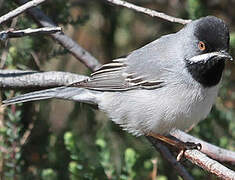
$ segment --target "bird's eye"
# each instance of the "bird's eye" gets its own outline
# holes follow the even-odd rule
[[[204,51],[206,48],[206,46],[204,42],[203,41],[199,41],[198,46],[198,48],[202,51]]]

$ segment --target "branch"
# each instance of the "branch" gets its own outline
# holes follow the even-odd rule
[[[201,152],[197,150],[186,150],[184,154],[184,157],[189,160],[194,164],[211,173],[222,179],[227,180],[234,180],[235,178],[235,172],[224,166],[218,162],[208,157],[204,154]]]
[[[32,120],[32,121],[29,125],[27,129],[22,136],[20,140],[20,144],[19,142],[20,146],[22,146],[26,143],[28,139],[31,134],[35,124],[34,125],[35,120]]]
[[[155,147],[157,151],[159,151],[163,158],[168,161],[181,177],[185,180],[193,180],[193,178],[191,176],[184,167],[185,166],[182,166],[180,162],[177,161],[175,157],[174,157],[166,146],[159,142],[155,139],[153,137],[147,136],[146,137],[150,143],[154,146],[154,149]]]
[[[33,89],[31,88],[37,89],[48,88],[66,85],[86,79],[86,76],[65,72],[52,71],[48,72],[27,71],[15,70],[0,70],[0,88],[3,89]]]
[[[1,24],[7,21],[8,20],[13,18],[17,16],[30,8],[34,7],[44,2],[45,1],[47,0],[33,0],[23,5],[8,13],[0,17],[0,24]]]
[[[171,135],[184,142],[191,142],[200,143],[202,146],[201,152],[205,153],[206,154],[210,157],[221,162],[227,162],[233,164],[235,164],[235,152],[220,148],[216,146],[199,139],[188,134],[182,131],[178,130],[173,132],[172,131]]]
[[[224,166],[218,162],[208,157],[204,154],[201,152],[197,150],[186,150],[184,153],[184,157],[189,160],[194,164],[211,173],[222,179],[227,180],[234,180],[235,174],[235,172],[228,168]],[[165,150],[164,149],[163,147],[162,150],[158,147],[162,145],[161,144],[159,145],[158,141],[156,139],[152,138],[152,139],[150,142],[152,143],[156,150],[160,151],[160,152]],[[175,167],[174,167],[175,169],[177,168]],[[177,172],[179,172],[178,170]]]
[[[38,34],[49,34],[63,31],[61,27],[45,27],[43,28],[32,29],[30,28],[22,30],[18,30],[14,31],[15,30],[11,29],[5,31],[1,31],[0,34],[0,40],[5,40],[11,38],[15,38],[20,37],[33,35]]]
[[[8,45],[9,41],[7,39],[4,43],[4,46],[2,52],[0,65],[0,69],[3,69],[6,62],[9,51],[9,47]],[[18,18],[17,17],[13,19],[11,23],[10,28],[14,28],[16,26]]]
[[[191,20],[187,20],[170,16],[161,12],[159,12],[146,8],[144,8],[140,6],[135,5],[125,1],[119,0],[105,0],[113,4],[129,8],[130,9],[132,9],[138,12],[140,12],[148,15],[154,17],[158,17],[171,22],[174,22],[182,24],[186,24],[190,22],[191,22]]]
[[[80,46],[74,41],[69,37],[62,33],[56,33],[54,34],[50,34],[51,37],[59,43],[66,49],[72,53],[75,58],[79,60],[86,65],[89,69],[93,71],[99,68],[101,65],[95,57],[94,57],[88,52]],[[39,8],[35,7],[36,8],[30,9],[27,12],[27,13],[32,16],[35,22],[41,26],[46,27],[53,27],[57,26],[51,19],[42,12]],[[27,0],[13,0],[17,3],[21,5],[29,1]]]

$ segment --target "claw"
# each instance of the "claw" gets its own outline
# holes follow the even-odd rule
[[[179,161],[180,161],[184,154],[185,150],[180,150],[180,151],[177,156],[176,160]]]
[[[177,148],[178,150],[179,148],[179,154],[177,156],[177,161],[180,161],[183,156],[185,151],[187,150],[191,150],[195,149],[200,151],[202,147],[203,146],[199,143],[187,142],[182,142],[178,140],[175,140],[171,139],[168,137],[157,134],[152,133],[148,133],[147,136],[151,136],[165,143]]]
[[[198,144],[191,142],[185,142],[184,145],[185,145],[184,149],[186,150],[190,150],[194,149],[201,150],[202,146],[200,143],[196,143]]]

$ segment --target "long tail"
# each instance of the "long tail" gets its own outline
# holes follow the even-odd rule
[[[10,99],[2,101],[3,105],[8,105],[25,102],[32,101],[41,100],[45,99],[56,98],[68,100],[83,102],[91,104],[97,104],[97,97],[96,95],[100,93],[98,92],[97,92],[82,88],[70,87],[65,86],[61,87],[42,90],[29,93],[28,93],[14,97]]]

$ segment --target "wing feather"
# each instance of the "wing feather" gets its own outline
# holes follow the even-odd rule
[[[162,37],[144,46],[139,49],[132,51],[128,56],[119,58],[114,60],[110,63],[104,65],[99,69],[91,75],[89,79],[85,81],[72,84],[72,86],[81,87],[101,91],[123,91],[135,89],[156,89],[161,87],[172,82],[170,76],[174,77],[179,74],[179,70],[175,73],[173,66],[177,63],[178,68],[184,68],[182,64],[177,60],[182,58],[181,56],[177,56],[178,46],[173,44],[176,42],[176,34],[172,34],[170,35],[162,36]],[[170,43],[172,46],[169,46]]]
[[[93,73],[92,73],[90,78],[83,81],[71,84],[70,86],[77,87],[83,87],[89,89],[103,91],[126,91],[128,90],[140,88],[145,89],[154,89],[158,88],[162,86],[162,81],[156,80],[158,81],[150,81],[146,79],[142,76],[138,76],[136,73],[132,72],[128,72],[126,63],[124,58],[121,59],[117,59],[113,61],[110,63],[104,65],[99,69]]]

